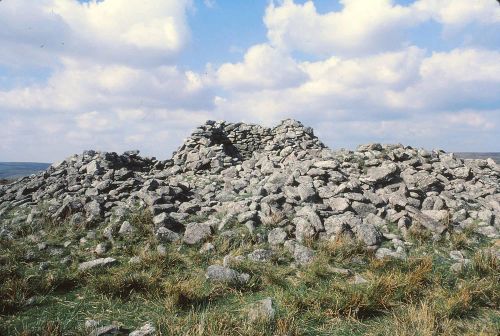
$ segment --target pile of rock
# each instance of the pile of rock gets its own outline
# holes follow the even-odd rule
[[[187,244],[201,244],[216,234],[229,236],[231,232],[225,227],[231,222],[246,228],[252,235],[260,225],[266,230],[259,230],[260,240],[268,242],[271,249],[282,246],[290,251],[298,263],[307,263],[314,253],[303,246],[303,241],[310,239],[330,239],[342,234],[348,234],[362,241],[381,257],[388,256],[404,258],[410,246],[406,239],[411,230],[425,231],[435,239],[445,238],[450,232],[471,229],[488,238],[498,238],[500,226],[500,168],[493,160],[463,160],[442,151],[428,151],[407,146],[371,144],[361,146],[355,151],[327,149],[315,136],[311,129],[294,120],[285,120],[275,128],[210,121],[196,129],[170,160],[163,161],[139,156],[137,151],[121,154],[89,151],[71,157],[41,173],[0,187],[0,236],[14,237],[19,227],[36,225],[42,216],[79,225],[101,228],[110,239],[121,231],[133,230],[125,221],[126,214],[140,207],[149,209],[154,217],[155,231],[160,241],[182,240]],[[193,214],[206,219],[193,221]]]
[[[293,120],[286,120],[274,128],[266,128],[258,125],[239,123],[232,123],[209,121],[196,129],[194,133],[190,136],[173,156],[173,163],[183,171],[203,171],[207,170],[215,174],[226,168],[240,164],[244,161],[250,159],[257,152],[274,152],[279,155],[283,155],[289,151],[297,149],[323,148],[325,147],[313,133],[311,128],[303,126],[300,122]],[[280,152],[286,148],[285,153]]]

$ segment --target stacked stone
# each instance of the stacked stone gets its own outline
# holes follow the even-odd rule
[[[303,126],[300,122],[288,119],[283,121],[276,128],[266,128],[258,125],[239,123],[232,123],[209,121],[197,129],[174,154],[173,161],[183,171],[209,171],[213,173],[219,173],[224,169],[238,164],[249,159],[256,154],[265,152],[282,154],[282,149],[289,154],[296,149],[324,148],[323,144],[315,137],[311,128]]]
[[[202,243],[215,233],[230,237],[235,233],[225,227],[230,223],[237,223],[273,248],[281,246],[289,250],[299,263],[307,262],[313,253],[301,244],[308,239],[331,239],[341,235],[350,235],[377,251],[377,255],[404,258],[410,247],[407,236],[412,230],[425,231],[435,239],[445,239],[451,233],[469,229],[487,238],[499,238],[500,222],[500,169],[493,160],[463,160],[441,151],[428,151],[400,145],[367,144],[353,151],[327,149],[315,136],[312,130],[293,120],[285,120],[275,128],[210,121],[198,128],[174,154],[172,160],[162,161],[140,157],[137,152],[127,152],[122,155],[89,151],[70,158],[40,174],[22,179],[0,188],[0,235],[12,234],[20,226],[33,225],[43,211],[55,219],[101,227],[106,238],[132,229],[124,223],[125,214],[140,207],[149,209],[154,217],[155,232],[160,241],[182,240],[187,244]],[[193,215],[205,215],[206,221],[192,220]],[[260,251],[254,258],[267,258],[269,253]]]
[[[95,225],[111,217],[115,210],[119,208],[131,208],[137,204],[147,204],[153,211],[155,206],[172,207],[163,205],[182,198],[187,188],[182,188],[174,184],[165,184],[163,180],[169,174],[165,169],[172,164],[168,161],[162,162],[152,158],[146,158],[139,156],[139,151],[129,151],[122,154],[86,151],[80,155],[74,155],[59,163],[54,164],[45,171],[38,174],[23,178],[9,185],[3,186],[0,190],[0,217],[11,210],[21,207],[31,209],[28,215],[15,216],[14,221],[21,224],[34,225],[44,216],[57,220],[68,220],[74,224]]]

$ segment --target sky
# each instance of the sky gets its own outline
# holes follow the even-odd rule
[[[121,152],[137,148],[145,155],[167,160],[196,127],[208,120],[257,123],[270,127],[287,118],[294,118],[315,129],[315,133],[328,147],[354,149],[360,144],[376,142],[395,143],[430,149],[485,152],[500,151],[500,4],[494,0],[120,0],[0,0],[0,161],[54,162],[87,149]]]

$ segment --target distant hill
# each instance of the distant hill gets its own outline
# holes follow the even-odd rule
[[[45,163],[23,162],[0,162],[0,179],[13,179],[21,177],[30,175],[46,169],[50,166],[50,163]]]
[[[479,153],[475,152],[457,152],[454,154],[458,157],[465,159],[483,159],[492,158],[496,163],[500,163],[500,153],[498,152],[484,152]]]

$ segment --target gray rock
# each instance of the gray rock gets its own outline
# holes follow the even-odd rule
[[[340,165],[338,161],[332,160],[327,160],[325,161],[315,161],[313,164],[314,167],[323,169],[332,170],[336,170],[339,166]]]
[[[309,221],[304,218],[300,217],[297,217],[293,219],[293,223],[295,224],[295,235],[296,239],[300,242],[302,242],[307,239],[310,239],[314,237],[316,233],[316,231],[314,227]]]
[[[101,173],[102,171],[102,169],[98,161],[94,160],[95,161],[91,161],[88,165],[87,163],[86,170],[87,174],[91,175],[95,175]]]
[[[243,224],[249,221],[253,221],[257,219],[257,211],[247,211],[243,213],[240,213],[237,217],[238,222]]]
[[[499,235],[497,229],[493,226],[487,225],[489,226],[480,226],[474,229],[474,232],[480,234],[489,238],[498,238]]]
[[[102,215],[102,208],[100,204],[96,201],[95,200],[86,204],[84,208],[86,213],[88,217],[96,218],[100,218]]]
[[[84,271],[92,269],[105,267],[109,267],[116,264],[117,260],[113,258],[107,257],[109,258],[102,258],[89,261],[81,263],[78,267],[79,271]]]
[[[422,210],[422,213],[427,216],[440,223],[444,225],[448,223],[450,219],[449,215],[449,211],[445,210]]]
[[[159,242],[163,243],[174,242],[180,240],[180,235],[177,233],[168,229],[165,227],[160,227],[157,229],[155,234]]]
[[[355,201],[351,205],[353,209],[357,214],[363,218],[369,215],[370,214],[375,214],[377,213],[377,209],[374,205],[367,203],[363,203]]]
[[[142,336],[155,335],[157,330],[156,329],[153,325],[152,323],[147,323],[140,328],[130,333],[129,336]]]
[[[124,221],[120,227],[118,234],[124,236],[132,234],[135,230],[135,229],[128,221]]]
[[[337,236],[351,229],[350,224],[352,223],[351,220],[357,220],[360,222],[362,221],[358,218],[355,218],[352,213],[345,213],[347,214],[335,215],[327,218],[324,223],[326,234],[329,236]]]
[[[98,327],[90,333],[89,332],[89,336],[101,336],[116,335],[121,333],[121,327],[120,327],[116,325],[108,325],[106,326]]]
[[[438,234],[442,234],[446,229],[446,226],[440,223],[433,218],[427,215],[426,215],[414,207],[408,206],[406,208],[408,211],[414,222],[424,227],[432,232],[434,232]]]
[[[313,186],[311,185],[305,184],[301,184],[297,187],[297,191],[302,202],[311,202],[315,200],[317,196],[317,194]]]
[[[255,303],[250,309],[248,314],[248,318],[250,323],[257,323],[268,322],[273,320],[275,316],[275,310],[273,307],[273,303],[272,298],[268,297]]]
[[[244,273],[240,273],[232,269],[225,267],[217,265],[212,265],[208,267],[206,274],[206,278],[210,281],[214,282],[218,282],[235,285],[247,283],[250,279],[249,275]]]
[[[273,246],[278,245],[280,245],[284,243],[287,237],[287,235],[286,231],[282,228],[275,228],[268,233],[268,243]]]
[[[300,218],[304,218],[314,229],[316,231],[320,231],[324,229],[321,219],[313,208],[309,206],[304,206],[297,212],[297,216]]]
[[[185,230],[183,239],[184,243],[189,244],[187,245],[192,245],[204,242],[211,234],[211,230],[210,226],[205,224],[199,223],[191,223],[186,226],[186,230]]]
[[[356,238],[364,242],[365,245],[369,246],[380,245],[382,236],[378,230],[374,225],[362,222],[362,223],[357,222],[357,225],[352,226],[352,230],[355,234]]]
[[[471,173],[471,171],[469,167],[460,167],[453,170],[453,175],[458,179],[463,179],[465,180],[469,178]]]
[[[247,258],[252,261],[257,262],[265,262],[270,261],[274,254],[274,252],[270,250],[261,249],[257,249],[247,255]]]
[[[179,207],[179,212],[183,213],[194,214],[198,211],[200,210],[200,206],[198,204],[191,202],[183,202]]]
[[[391,258],[400,259],[404,260],[406,257],[406,255],[402,249],[397,249],[399,250],[394,251],[390,249],[380,247],[382,248],[377,249],[375,256],[377,259]]]
[[[101,256],[105,254],[107,252],[108,248],[108,244],[104,243],[99,243],[94,250],[94,253],[95,251],[96,255]]]
[[[153,224],[157,227],[165,227],[170,229],[174,227],[176,223],[174,219],[167,213],[161,213],[153,217]]]
[[[362,180],[368,183],[375,184],[386,183],[390,181],[396,174],[399,170],[398,166],[393,163],[386,163],[379,167],[373,167],[368,169],[366,176],[363,177]]]
[[[299,265],[305,265],[309,264],[313,261],[314,257],[314,251],[311,249],[300,244],[295,244],[293,251],[293,254],[295,262]]]
[[[327,205],[337,214],[343,213],[349,209],[350,205],[349,199],[337,197],[327,199],[323,202]]]

